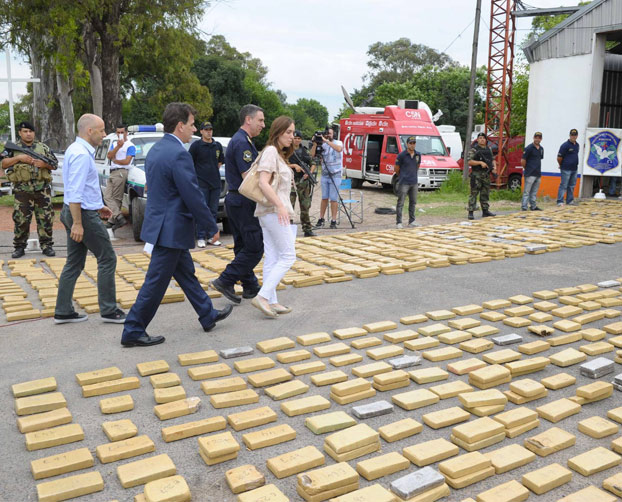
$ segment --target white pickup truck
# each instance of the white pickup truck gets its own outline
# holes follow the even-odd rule
[[[144,165],[146,156],[151,148],[163,135],[161,124],[146,126],[129,126],[128,131],[128,138],[136,146],[136,155],[129,169],[122,206],[127,210],[131,217],[132,230],[135,241],[140,241],[140,234],[144,217],[146,205],[147,190],[145,179]],[[98,171],[100,187],[103,194],[110,174],[110,161],[107,157],[107,153],[116,142],[117,135],[113,133],[106,136],[96,151],[95,160]],[[220,167],[221,189],[218,213],[218,220],[223,226],[223,232],[227,233],[229,229],[224,204],[224,200],[227,190],[224,174],[224,165]],[[63,194],[62,166],[63,154],[56,154],[59,161],[59,168],[53,172],[52,189],[53,195]],[[225,151],[230,139],[226,137],[214,137],[214,140],[220,142]],[[194,141],[201,139],[194,135],[191,142],[187,144],[186,149]]]

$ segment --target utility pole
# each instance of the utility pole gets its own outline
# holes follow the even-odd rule
[[[465,181],[468,177],[469,172],[468,163],[468,158],[471,142],[471,137],[473,129],[474,115],[474,101],[477,61],[478,42],[481,12],[481,0],[476,0],[476,7],[472,53],[471,66],[471,72],[469,93],[467,126],[463,154],[463,178]]]

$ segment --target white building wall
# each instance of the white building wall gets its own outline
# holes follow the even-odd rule
[[[542,165],[542,182],[539,194],[555,196],[559,181],[559,171],[556,157],[560,145],[568,139],[570,129],[575,128],[579,131],[578,141],[581,146],[580,165],[584,148],[585,133],[588,123],[589,106],[592,83],[592,54],[533,62],[530,66],[526,132],[526,145],[530,142],[535,131],[543,132],[542,144],[545,149],[545,158]]]

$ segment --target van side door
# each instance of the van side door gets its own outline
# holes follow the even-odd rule
[[[383,151],[381,159],[380,174],[385,174],[391,176],[393,175],[396,158],[399,152],[398,141],[397,136],[387,135],[385,139]]]

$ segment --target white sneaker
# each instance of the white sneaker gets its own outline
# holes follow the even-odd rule
[[[403,227],[402,223],[398,223],[397,225],[396,223],[396,228],[398,229],[402,229]]]
[[[217,240],[213,241],[210,241],[210,245],[217,246],[222,246],[222,245],[221,241]]]
[[[198,239],[197,244],[198,247],[200,248],[204,248],[206,247],[206,243],[205,239]]]
[[[421,225],[414,221],[408,224],[408,226],[412,228],[413,227],[418,227]]]
[[[558,207],[562,207],[565,205],[563,204],[565,203],[561,202],[557,204]]]

